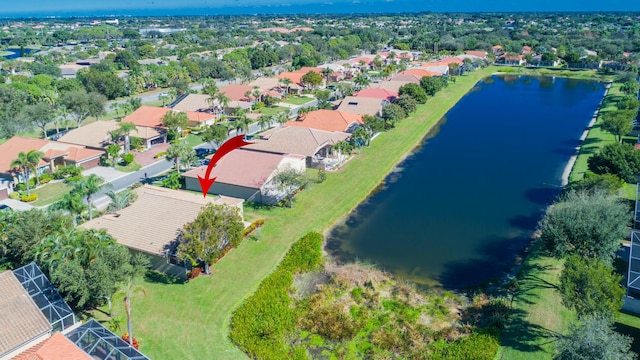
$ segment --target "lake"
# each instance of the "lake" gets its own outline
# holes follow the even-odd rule
[[[604,94],[604,86],[597,82],[549,77],[492,76],[478,83],[442,120],[439,127],[425,138],[424,144],[396,168],[370,198],[358,206],[345,222],[336,226],[328,236],[326,250],[339,262],[358,260],[374,264],[403,278],[420,283],[456,289],[477,285],[508,272],[518,255],[526,247],[545,208],[561,191],[562,173]]]
[[[6,49],[6,51],[11,52],[13,53],[3,56],[0,57],[9,60],[15,59],[21,56],[21,49],[12,48]],[[28,56],[33,52],[37,52],[37,50],[32,49],[28,48],[24,48],[26,49],[23,49],[24,56]]]

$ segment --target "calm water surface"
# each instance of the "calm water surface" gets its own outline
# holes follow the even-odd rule
[[[382,189],[357,208],[343,224],[336,227],[328,238],[327,249],[339,261],[365,260],[383,269],[414,281],[452,288],[461,288],[478,284],[508,271],[516,256],[526,246],[544,209],[560,191],[562,173],[604,93],[604,87],[596,82],[546,77],[494,77],[483,80],[447,114],[438,131],[388,176]]]

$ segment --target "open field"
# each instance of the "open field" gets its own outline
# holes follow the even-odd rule
[[[528,359],[532,360],[551,359],[554,347],[554,336],[561,334],[575,317],[574,313],[566,309],[561,303],[561,296],[556,290],[562,268],[563,261],[547,257],[540,245],[536,244],[526,260],[518,277],[518,288],[512,303],[513,313],[502,339],[498,359]],[[613,135],[601,129],[602,115],[616,109],[615,104],[622,96],[620,84],[614,83],[603,101],[599,116],[583,144],[570,175],[570,181],[581,180],[588,168],[588,159],[602,147],[616,140]],[[615,328],[623,329],[622,333],[640,335],[640,317],[619,313],[620,317]],[[622,195],[625,199],[635,199],[636,184],[627,184]],[[640,344],[635,342],[634,349],[640,348]],[[624,139],[634,141],[631,136]]]
[[[481,79],[495,71],[494,66],[458,78],[456,83],[443,90],[409,118],[399,123],[395,129],[376,138],[371,145],[347,164],[343,171],[327,174],[327,180],[321,184],[315,184],[300,193],[296,198],[293,209],[281,208],[246,208],[247,218],[262,218],[266,220],[258,241],[246,240],[214,266],[212,276],[198,278],[186,284],[170,284],[165,278],[147,279],[144,284],[146,295],[139,294],[132,301],[132,313],[134,325],[134,335],[141,341],[141,350],[154,359],[196,359],[205,354],[215,354],[215,359],[243,359],[247,357],[228,339],[229,322],[232,312],[276,266],[292,243],[308,231],[324,231],[358,205],[411,149],[420,143],[426,132]],[[121,302],[115,310],[120,317],[124,315]]]

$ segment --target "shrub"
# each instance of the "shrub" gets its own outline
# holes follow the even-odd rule
[[[34,193],[30,195],[22,195],[20,199],[21,201],[26,202],[31,202],[37,200],[38,196],[38,195]]]
[[[231,339],[246,353],[252,358],[269,359],[304,358],[302,351],[298,348],[292,349],[284,341],[284,336],[294,331],[296,314],[292,307],[289,292],[293,282],[293,274],[301,272],[307,272],[318,268],[322,262],[322,235],[315,233],[308,233],[294,244],[276,270],[263,281],[254,294],[250,297],[234,312],[231,323]]]
[[[243,236],[245,237],[252,233],[255,230],[260,227],[264,224],[264,219],[259,219],[250,224],[250,226],[244,229],[243,230]]]
[[[11,192],[13,193],[9,194],[9,198],[15,200],[21,199],[20,198],[21,196],[19,192]]]
[[[26,191],[26,184],[24,183],[18,183],[16,186],[16,190],[19,191]]]
[[[188,278],[191,279],[193,279],[197,277],[201,274],[201,268],[199,267],[194,267],[188,274]]]
[[[127,153],[122,156],[122,158],[125,164],[128,165],[132,163],[134,161],[135,157],[133,153]]]
[[[143,142],[142,138],[130,136],[130,147],[133,149],[139,149],[143,147]]]
[[[73,175],[75,176],[70,176],[64,179],[66,183],[75,182],[80,180],[84,177],[81,175]]]
[[[134,337],[133,336],[132,342],[132,346],[136,349],[138,350],[139,348],[139,344],[138,340]],[[129,343],[129,335],[130,334],[126,333],[121,336],[121,339],[128,343]]]
[[[167,152],[165,151],[161,152],[160,152],[154,156],[155,159],[159,159],[158,158],[166,156]]]
[[[46,174],[42,174],[39,178],[39,180],[41,184],[45,184],[53,180],[53,176],[51,174],[45,173]]]

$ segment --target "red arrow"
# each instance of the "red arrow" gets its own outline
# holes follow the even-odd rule
[[[218,161],[225,155],[233,150],[253,143],[244,141],[244,135],[239,135],[230,139],[221,145],[212,158],[208,165],[204,178],[199,176],[198,177],[204,197],[206,197],[206,195],[211,186],[214,182],[216,178],[209,179],[210,174],[213,168]]]

